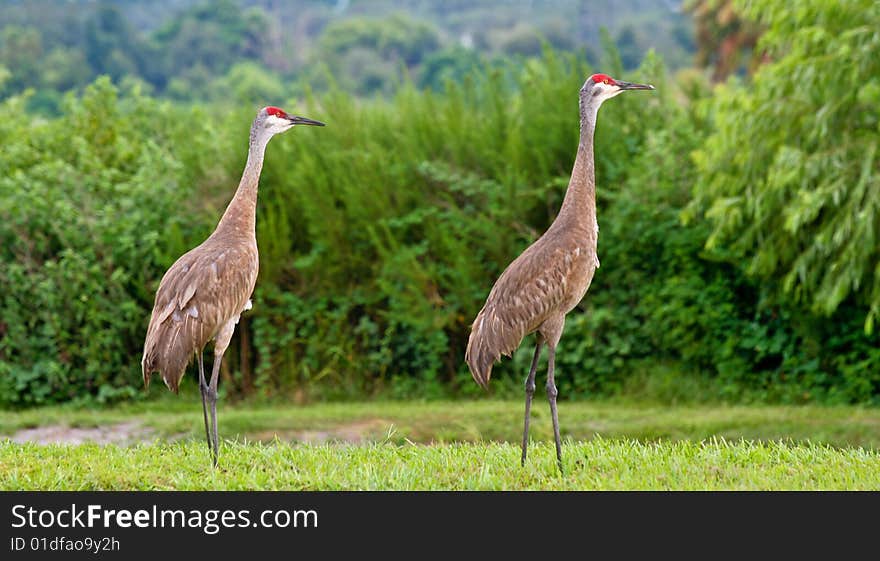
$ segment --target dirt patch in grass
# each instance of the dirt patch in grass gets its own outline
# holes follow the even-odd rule
[[[261,441],[270,441],[277,438],[281,440],[314,443],[336,442],[357,443],[380,440],[386,437],[393,422],[381,419],[365,419],[332,427],[324,430],[280,431],[262,431],[249,434],[250,438]]]
[[[137,422],[132,421],[96,427],[73,427],[66,425],[49,425],[19,430],[11,437],[12,441],[17,443],[34,442],[40,444],[50,444],[54,443],[69,444],[81,444],[87,442],[103,444],[131,445],[149,440],[153,431]]]

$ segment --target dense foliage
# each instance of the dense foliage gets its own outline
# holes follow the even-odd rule
[[[27,94],[0,103],[0,403],[19,404],[139,395],[141,346],[156,284],[173,259],[209,234],[231,194],[245,159],[247,131],[256,105],[266,98],[329,124],[324,128],[299,128],[272,141],[263,171],[257,223],[261,263],[254,310],[244,315],[223,365],[223,390],[240,395],[341,397],[370,394],[435,396],[478,393],[462,361],[470,323],[502,268],[545,229],[555,216],[568,181],[578,137],[577,90],[592,69],[582,58],[546,49],[541,56],[487,65],[463,56],[449,65],[438,63],[431,79],[405,78],[382,99],[358,98],[336,75],[364,46],[430,66],[437,36],[412,21],[393,34],[380,25],[350,24],[328,27],[325,89],[281,104],[286,88],[247,62],[235,66],[226,101],[185,108],[144,95],[135,81],[99,79],[80,96],[66,95],[57,116],[29,111]],[[878,8],[866,0],[841,10],[834,2],[803,0],[794,15],[770,2],[754,0],[740,5],[768,31],[759,46],[771,60],[746,84],[735,79],[713,90],[704,77],[683,72],[671,79],[657,56],[650,55],[630,74],[612,47],[602,70],[657,85],[657,92],[622,95],[601,109],[596,138],[601,267],[585,300],[570,314],[557,358],[560,392],[565,397],[631,392],[672,399],[867,402],[880,401],[880,340],[872,328],[880,303],[877,240]],[[497,366],[492,391],[518,393],[532,353],[527,342],[515,356]],[[185,32],[183,23],[163,29],[168,38]],[[231,42],[227,48],[259,48],[259,44]],[[249,37],[247,20],[234,37]],[[412,42],[428,46],[407,54]]]
[[[731,85],[720,90],[706,107],[715,130],[694,157],[698,171],[689,216],[704,212],[712,227],[706,245],[717,258],[733,263],[759,281],[764,307],[789,316],[786,338],[796,345],[785,352],[781,371],[812,376],[834,372],[843,375],[846,393],[866,398],[880,391],[880,339],[872,334],[880,309],[880,157],[877,152],[880,141],[880,58],[880,5],[869,0],[855,1],[836,6],[820,0],[801,1],[795,11],[765,0],[741,1],[746,14],[759,19],[768,29],[759,45],[772,58],[746,86]]]
[[[138,383],[134,375],[143,338],[144,313],[156,275],[185,246],[179,242],[183,232],[192,228],[193,211],[179,211],[193,184],[211,180],[205,165],[215,152],[209,143],[204,114],[176,110],[134,92],[118,101],[117,91],[106,78],[89,87],[81,99],[67,98],[63,119],[42,119],[24,111],[25,99],[14,97],[0,105],[0,135],[6,140],[0,155],[0,376],[0,401],[8,403],[38,403],[92,395],[102,400],[132,394]],[[204,142],[197,144],[187,142],[193,135]]]

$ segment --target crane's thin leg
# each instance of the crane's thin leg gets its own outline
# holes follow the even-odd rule
[[[197,356],[199,371],[199,386],[203,408],[203,415],[207,442],[209,450],[213,450],[209,427],[206,398],[208,390],[208,386],[205,379],[203,363],[203,352],[199,350]]]
[[[208,401],[210,406],[211,428],[211,433],[209,436],[209,442],[211,446],[213,464],[215,468],[218,463],[219,445],[216,406],[218,394],[217,390],[219,375],[219,369],[222,359],[222,354],[215,354],[210,383],[207,391]]]
[[[560,473],[563,474],[563,470],[561,454],[561,443],[558,419],[557,406],[557,398],[558,392],[555,384],[554,375],[556,350],[555,345],[550,345],[548,350],[549,354],[548,361],[548,371],[546,388],[550,405],[554,433],[557,461]]]
[[[219,444],[216,407],[218,395],[218,387],[220,367],[224,353],[230,342],[238,318],[236,317],[231,320],[223,327],[215,338],[214,357],[214,361],[212,367],[212,373],[207,393],[208,402],[210,407],[213,464],[215,468],[218,464]]]
[[[543,345],[543,339],[538,335],[536,347],[533,359],[527,379],[525,383],[525,411],[524,428],[522,444],[522,448],[521,465],[525,465],[527,454],[528,438],[529,434],[530,410],[532,399],[536,389],[535,382],[535,377],[540,355]]]

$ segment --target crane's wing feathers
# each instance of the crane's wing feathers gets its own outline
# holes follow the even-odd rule
[[[146,337],[142,366],[145,385],[149,386],[149,377],[152,372],[160,371],[167,386],[176,392],[187,365],[196,352],[200,352],[204,347],[230,319],[236,319],[247,305],[255,284],[258,267],[256,248],[215,248],[207,242],[180,257],[167,271],[160,282]]]
[[[465,357],[475,381],[483,387],[487,387],[493,363],[503,355],[510,356],[520,344],[524,336],[536,330],[561,303],[566,298],[569,279],[578,261],[582,256],[579,248],[557,247],[549,251],[535,246],[531,246],[505,269],[494,285],[483,307],[473,322]]]

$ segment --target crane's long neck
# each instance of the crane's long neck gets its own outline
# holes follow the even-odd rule
[[[580,98],[580,139],[576,158],[567,190],[559,213],[554,223],[568,224],[573,223],[586,225],[596,225],[594,150],[594,135],[596,118],[599,105],[582,92]]]
[[[238,187],[234,196],[220,220],[214,234],[221,233],[239,235],[248,235],[255,238],[255,218],[259,180],[262,168],[265,151],[269,138],[258,136],[252,131],[247,161]]]

